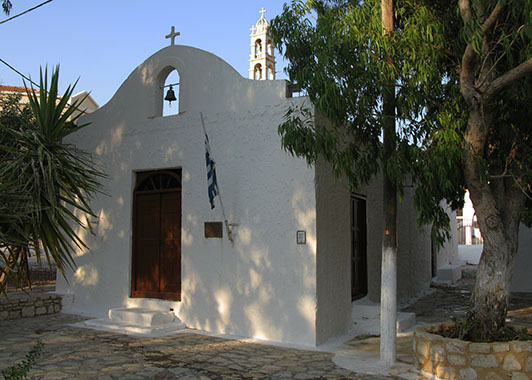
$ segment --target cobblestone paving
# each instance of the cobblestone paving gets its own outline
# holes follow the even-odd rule
[[[82,317],[62,314],[1,322],[0,327],[0,370],[20,361],[39,339],[45,344],[40,358],[30,372],[30,379],[146,379],[163,380],[180,379],[185,380],[258,379],[320,379],[325,380],[356,379],[375,380],[392,378],[357,374],[336,366],[332,361],[333,354],[313,351],[299,350],[247,343],[191,333],[186,333],[160,338],[138,338],[117,334],[72,327],[68,324],[83,320]]]
[[[449,285],[444,285],[432,284],[431,293],[423,297],[411,305],[402,309],[401,311],[416,313],[416,322],[429,323],[435,323],[457,319],[459,320],[465,317],[471,296],[471,292],[474,285],[476,272],[476,266],[467,265],[462,269],[462,279],[455,284]],[[508,310],[509,319],[512,323],[526,327],[532,328],[532,293],[511,293]]]
[[[191,333],[186,333],[160,338],[137,338],[118,334],[73,327],[69,324],[81,321],[84,317],[62,314],[55,314],[46,316],[8,321],[0,321],[0,370],[21,361],[37,341],[41,340],[45,345],[41,356],[30,372],[30,379],[86,379],[223,380],[307,379],[336,380],[347,379],[376,380],[393,379],[394,377],[373,376],[349,371],[336,366],[332,361],[333,354],[314,351],[299,350],[254,344]],[[465,316],[474,280],[474,268],[465,268],[463,279],[454,285],[435,285],[429,294],[402,310],[416,312],[417,322],[433,323]],[[532,327],[532,293],[513,293],[510,302],[510,310],[521,309],[513,318],[525,325]],[[378,350],[378,339],[370,337],[366,339],[355,339],[346,344],[353,347],[363,345]]]
[[[465,317],[475,279],[475,271],[472,269],[469,270],[465,269],[462,272],[462,279],[455,284],[450,285],[442,284],[432,284],[429,294],[421,298],[416,302],[409,306],[400,310],[406,312],[414,312],[416,315],[416,322],[429,323],[435,323],[443,321],[448,321]]]

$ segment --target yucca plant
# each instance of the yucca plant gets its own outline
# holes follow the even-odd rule
[[[0,286],[4,287],[6,282],[21,283],[23,279],[20,274],[25,273],[24,267],[20,266],[23,261],[16,260],[13,254],[9,255],[9,251],[16,246],[23,247],[26,243],[27,237],[24,232],[23,225],[28,222],[31,214],[31,200],[29,194],[21,190],[18,183],[12,181],[7,183],[0,183],[0,268],[3,270],[0,273]],[[0,178],[3,178],[4,171],[2,167],[0,170]]]
[[[88,125],[76,123],[81,113],[78,109],[80,102],[69,104],[75,85],[69,86],[62,96],[58,96],[59,67],[53,70],[49,81],[47,69],[41,71],[38,92],[32,87],[26,89],[31,117],[21,116],[22,124],[18,126],[2,125],[2,136],[0,140],[0,157],[2,161],[0,172],[0,202],[8,201],[0,209],[0,293],[5,293],[8,279],[15,279],[18,286],[24,285],[24,274],[30,249],[35,252],[38,262],[44,258],[50,265],[53,261],[63,275],[66,268],[75,268],[74,255],[75,249],[85,249],[86,245],[75,231],[78,227],[87,228],[79,215],[94,216],[90,206],[90,200],[101,188],[100,181],[105,175],[94,164],[90,155],[65,142],[66,137]]]

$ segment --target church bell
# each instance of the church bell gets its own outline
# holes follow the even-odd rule
[[[168,101],[169,101],[170,105],[172,101],[176,101],[177,99],[175,95],[175,93],[172,87],[173,86],[170,86],[164,99]]]

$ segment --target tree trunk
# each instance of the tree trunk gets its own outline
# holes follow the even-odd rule
[[[383,137],[383,190],[384,228],[382,244],[381,289],[380,341],[380,360],[387,364],[393,364],[396,359],[396,334],[397,300],[397,193],[395,183],[390,179],[387,168],[387,162],[395,150],[396,133],[395,122],[395,84],[385,86],[383,96],[383,112],[384,116]],[[381,7],[383,30],[385,34],[394,29],[394,23],[393,0],[381,0]]]
[[[478,158],[483,157],[485,142],[483,135],[484,129],[489,127],[492,119],[488,106],[471,107],[465,138],[464,153],[464,174],[484,241],[484,247],[478,268],[475,286],[473,292],[467,317],[467,329],[466,338],[472,340],[487,340],[504,327],[508,303],[509,292],[518,246],[518,236],[520,220],[519,213],[525,203],[525,196],[512,178],[493,178],[488,181],[484,172],[478,164]]]
[[[490,140],[490,132],[497,128],[513,128],[509,125],[495,125],[497,112],[501,112],[499,105],[505,99],[498,97],[508,88],[532,72],[532,59],[528,58],[519,64],[519,55],[505,57],[511,50],[501,49],[501,37],[512,36],[512,29],[521,23],[515,24],[510,21],[513,7],[501,1],[491,3],[479,1],[459,0],[459,8],[464,24],[477,29],[469,35],[476,36],[478,31],[482,37],[481,45],[474,49],[474,37],[470,37],[462,56],[459,68],[461,94],[466,102],[469,115],[463,145],[463,165],[466,184],[470,194],[484,240],[484,247],[477,273],[477,277],[467,318],[468,339],[484,340],[494,336],[505,324],[510,285],[517,253],[520,213],[524,206],[526,197],[521,187],[527,184],[526,178],[521,175],[519,166],[527,163],[513,157],[514,153],[505,151],[505,142]],[[514,142],[522,139],[518,125]]]
[[[396,337],[397,303],[397,206],[396,188],[384,169],[383,192],[384,222],[384,231],[382,243],[381,291],[380,340],[380,357],[383,362],[389,364],[395,362],[396,356]]]
[[[481,230],[484,240],[484,247],[478,268],[476,281],[471,300],[467,318],[468,331],[467,338],[471,340],[489,340],[493,334],[499,332],[505,325],[510,287],[517,249],[517,237],[513,239],[501,238],[497,233]]]
[[[28,252],[24,247],[18,246],[14,247],[6,248],[2,254],[4,257],[5,262],[3,267],[0,267],[0,295],[6,292],[9,283],[13,284],[16,288],[21,288],[27,285],[31,287],[29,275],[29,267],[27,258]]]

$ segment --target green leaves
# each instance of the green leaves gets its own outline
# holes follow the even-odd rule
[[[383,36],[379,0],[366,1],[295,1],[272,21],[270,30],[277,45],[289,62],[287,69],[290,79],[307,93],[316,110],[314,117],[291,111],[279,129],[285,148],[293,154],[303,157],[312,165],[320,155],[329,160],[337,175],[345,175],[355,187],[367,182],[383,166],[399,188],[406,181],[413,181],[416,187],[416,206],[420,223],[434,222],[436,240],[445,236],[436,231],[448,224],[448,217],[439,204],[443,198],[454,207],[459,206],[465,185],[462,155],[471,99],[466,103],[462,94],[464,88],[478,98],[489,91],[494,79],[532,57],[532,0],[494,0],[461,2],[442,0],[395,0],[395,31]],[[532,80],[529,75],[498,94],[495,99],[481,105],[492,117],[483,152],[476,156],[479,178],[485,183],[520,187],[532,198],[532,106]],[[384,122],[391,112],[383,109],[383,90],[391,84],[395,86],[395,109],[396,131],[395,152],[385,161],[382,154],[381,135]],[[467,45],[472,49],[472,56],[464,60]]]
[[[316,116],[295,108],[286,114],[285,121],[279,128],[284,147],[292,154],[306,158],[309,164],[315,163],[318,156],[324,157],[331,165],[336,175],[348,177],[353,189],[367,183],[384,166],[400,192],[403,184],[431,179],[432,186],[424,188],[423,197],[419,195],[418,207],[424,224],[434,218],[441,220],[440,226],[444,225],[444,212],[437,212],[440,200],[446,197],[455,201],[460,197],[459,191],[449,184],[441,186],[444,180],[439,177],[434,178],[433,173],[445,175],[447,170],[434,171],[437,159],[428,167],[424,157],[436,131],[448,127],[438,116],[442,114],[455,115],[453,99],[449,94],[459,95],[455,65],[459,60],[446,53],[455,47],[456,26],[445,24],[451,12],[447,1],[405,0],[396,2],[396,31],[383,35],[380,1],[359,2],[292,2],[292,6],[285,6],[283,14],[272,21],[270,30],[277,45],[289,62],[287,69],[290,79],[305,90],[316,109]],[[380,134],[388,117],[395,117],[397,127],[393,154],[385,159]],[[395,89],[395,109],[383,110],[383,93],[391,84]],[[460,143],[456,154],[448,163],[449,167],[461,161]]]
[[[5,14],[8,15],[9,15],[10,12],[12,7],[12,4],[10,0],[2,0],[2,8]]]
[[[383,36],[379,0],[362,1],[307,1],[304,7],[296,1],[271,23],[271,28],[276,44],[282,47],[289,62],[287,69],[290,78],[305,90],[317,110],[313,120],[302,122],[296,112],[290,114],[280,129],[285,147],[294,154],[305,157],[312,164],[321,155],[331,164],[337,175],[347,176],[352,186],[358,186],[383,167],[400,192],[405,179],[413,182],[419,225],[432,223],[432,240],[439,245],[448,237],[449,219],[447,208],[455,209],[461,205],[466,181],[476,208],[481,230],[487,244],[483,254],[483,268],[491,268],[502,255],[513,256],[516,252],[519,221],[532,224],[532,37],[532,0],[394,0],[395,30]],[[504,325],[506,300],[499,291],[510,284],[501,282],[497,295],[484,292],[477,286],[468,319],[476,322],[468,327],[485,334]],[[503,233],[486,225],[491,214],[502,219]],[[487,269],[477,275],[486,277],[479,284],[488,282],[493,273]],[[384,148],[380,142],[380,130],[385,131]],[[318,15],[314,23],[308,18],[314,13]],[[511,268],[500,268],[503,273],[511,273]],[[393,123],[386,123],[395,116],[395,136]],[[510,266],[512,259],[499,261]],[[486,304],[497,307],[487,311]]]
[[[4,199],[13,211],[0,210],[0,249],[3,253],[0,258],[0,285],[4,286],[9,273],[20,273],[30,248],[35,251],[38,261],[43,255],[48,262],[54,261],[63,274],[65,269],[75,267],[74,254],[76,250],[86,248],[85,244],[78,234],[85,226],[80,219],[80,215],[93,215],[90,205],[90,200],[100,189],[100,181],[105,175],[93,164],[91,156],[63,141],[72,133],[86,126],[75,124],[81,113],[76,109],[79,103],[69,104],[74,87],[70,85],[63,95],[59,96],[58,89],[59,71],[56,67],[49,80],[47,70],[41,72],[39,90],[27,89],[28,104],[29,112],[20,113],[18,118],[11,118],[14,123],[2,125],[0,140],[4,145],[1,155],[3,164],[0,170],[0,200]]]
[[[1,373],[4,379],[5,380],[14,380],[23,379],[27,377],[31,369],[35,364],[40,356],[42,351],[44,347],[44,343],[39,340],[26,355],[26,359],[14,365],[2,370]]]

